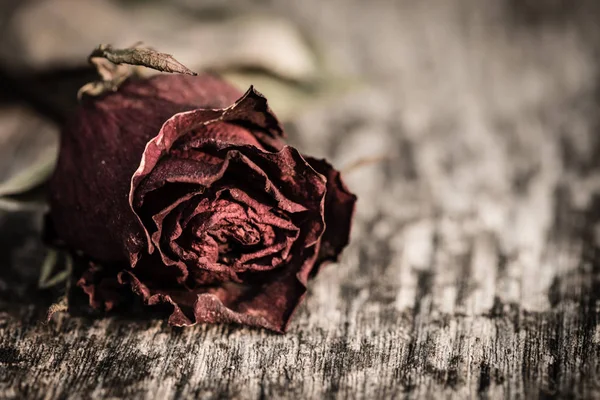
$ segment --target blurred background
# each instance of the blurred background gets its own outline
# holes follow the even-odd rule
[[[518,129],[532,130],[526,136],[546,133],[530,125],[551,123],[555,129],[578,129],[580,142],[573,145],[586,149],[593,137],[584,133],[595,128],[594,109],[597,100],[598,24],[599,6],[592,0],[569,1],[563,0],[430,0],[419,2],[404,0],[377,0],[366,3],[357,0],[247,1],[175,0],[171,1],[101,0],[1,0],[0,5],[0,84],[2,88],[0,176],[0,197],[22,193],[39,184],[51,169],[56,149],[57,129],[76,104],[75,90],[97,76],[87,64],[87,56],[100,42],[123,48],[140,43],[171,54],[195,71],[216,71],[244,91],[252,83],[266,95],[278,116],[288,123],[291,133],[301,129],[303,135],[291,136],[314,152],[331,157],[341,157],[341,164],[389,153],[389,144],[399,138],[408,143],[422,139],[426,133],[443,131],[448,138],[457,130],[474,140],[482,131],[509,134]],[[18,207],[11,197],[0,200],[5,207]],[[341,120],[332,133],[328,122],[319,120]],[[338,153],[330,140],[343,143]],[[453,141],[446,146],[470,145]],[[494,143],[485,148],[494,153]],[[364,138],[359,131],[370,131]]]
[[[364,160],[376,159],[348,173],[347,181],[360,198],[358,221],[368,222],[392,215],[403,220],[441,214],[453,216],[469,215],[499,235],[507,249],[515,246],[514,232],[530,224],[505,202],[526,191],[531,178],[540,175],[547,184],[528,198],[542,210],[552,209],[553,184],[568,177],[565,160],[576,160],[569,168],[585,175],[585,190],[576,190],[580,203],[600,185],[591,170],[597,162],[598,69],[600,49],[599,4],[592,0],[569,1],[563,0],[379,0],[227,1],[201,0],[144,1],[126,0],[1,0],[0,5],[0,204],[1,243],[10,245],[1,254],[3,264],[37,266],[33,269],[16,267],[26,283],[36,273],[44,253],[37,235],[44,207],[43,184],[53,169],[61,123],[77,105],[76,90],[96,76],[87,64],[87,56],[100,42],[123,48],[139,42],[170,54],[195,71],[216,71],[244,91],[251,83],[267,96],[275,113],[285,122],[293,144],[306,153],[327,157],[339,168],[350,168]],[[518,240],[533,240],[532,246],[541,251],[535,235],[519,234]],[[0,285],[9,288],[6,273]]]
[[[29,368],[15,355],[14,368],[44,374],[60,362],[65,371],[71,368],[59,349],[71,347],[71,339],[53,333],[65,329],[83,341],[95,335],[143,337],[144,331],[117,321],[89,325],[73,317],[53,331],[36,325],[58,293],[38,288],[38,277],[47,252],[40,239],[44,202],[44,182],[53,169],[61,124],[77,105],[76,90],[96,77],[86,58],[99,43],[125,48],[139,42],[171,55],[193,70],[217,72],[244,91],[251,84],[266,95],[274,112],[284,121],[291,143],[305,153],[326,158],[344,172],[345,180],[359,198],[352,240],[338,268],[325,268],[313,284],[288,336],[275,337],[246,332],[217,340],[222,329],[206,330],[205,343],[194,337],[202,328],[187,331],[184,341],[151,360],[165,360],[196,356],[186,345],[200,342],[208,350],[189,364],[202,365],[200,357],[246,360],[250,368],[222,371],[224,382],[235,376],[245,394],[248,370],[253,371],[252,390],[264,397],[263,382],[281,382],[290,370],[292,379],[280,385],[322,384],[334,393],[351,393],[359,385],[374,398],[380,382],[399,383],[408,391],[458,391],[470,398],[485,392],[535,398],[547,393],[578,397],[575,391],[597,390],[598,351],[600,340],[600,168],[600,2],[596,0],[133,0],[0,0],[0,324],[17,343],[26,342],[36,351]],[[103,342],[89,342],[85,351],[117,357],[105,365],[129,364],[119,356],[121,347],[138,349],[136,339],[106,352]],[[105,379],[104,388],[121,381],[120,371],[88,366]],[[316,348],[325,350],[313,371],[293,349],[309,354]],[[256,349],[272,349],[278,368],[253,357]],[[163,383],[164,369],[154,368],[151,376]],[[205,381],[212,383],[215,369],[210,362]],[[80,390],[100,388],[94,379]],[[169,347],[180,336],[165,334]],[[26,341],[19,321],[29,324]],[[152,347],[139,340],[140,354]],[[56,338],[65,346],[45,345]],[[37,349],[44,347],[44,358],[38,357]],[[140,379],[139,391],[149,390]]]

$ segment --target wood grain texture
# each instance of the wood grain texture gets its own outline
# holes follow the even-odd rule
[[[307,153],[327,157],[341,168],[365,156],[386,155],[387,160],[349,172],[347,182],[360,197],[352,242],[340,263],[326,267],[312,283],[308,298],[285,336],[227,326],[200,326],[176,330],[157,320],[142,320],[123,315],[104,318],[60,315],[48,325],[39,322],[54,293],[36,291],[35,282],[44,252],[36,236],[41,216],[23,213],[0,214],[0,398],[298,398],[600,398],[600,138],[598,130],[600,36],[596,24],[600,8],[594,1],[581,1],[577,7],[558,1],[429,0],[425,1],[309,1],[257,2],[255,11],[262,8],[289,16],[321,39],[324,46],[346,66],[347,72],[363,76],[369,83],[365,88],[298,117],[288,129],[295,144]]]

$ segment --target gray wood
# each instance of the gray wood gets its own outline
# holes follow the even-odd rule
[[[288,15],[322,40],[322,45],[347,66],[347,72],[363,76],[368,84],[337,102],[321,106],[298,117],[289,129],[295,144],[307,153],[327,156],[340,168],[366,156],[388,156],[387,160],[348,172],[347,181],[360,197],[352,242],[339,264],[328,266],[312,283],[310,293],[286,335],[226,326],[199,326],[174,330],[161,321],[118,316],[98,319],[60,314],[48,325],[40,322],[53,293],[36,291],[35,283],[44,252],[35,234],[40,225],[39,215],[15,213],[0,216],[0,398],[316,398],[535,398],[539,397],[600,398],[600,183],[598,127],[598,5],[593,2],[463,0],[393,1],[314,1],[262,2],[257,7]]]

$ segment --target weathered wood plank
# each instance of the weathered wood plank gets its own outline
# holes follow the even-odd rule
[[[368,88],[299,117],[289,129],[296,144],[306,152],[326,156],[342,167],[361,157],[388,153],[391,159],[350,172],[346,180],[360,197],[353,240],[339,265],[327,266],[312,284],[310,293],[286,336],[224,326],[199,326],[182,330],[169,328],[164,322],[119,316],[102,319],[62,315],[46,326],[39,321],[52,293],[38,293],[34,286],[43,251],[34,234],[40,222],[27,214],[0,214],[0,369],[0,398],[192,398],[415,398],[448,397],[521,398],[553,396],[583,398],[600,398],[600,185],[598,119],[598,52],[600,42],[594,20],[600,9],[593,1],[562,9],[552,1],[537,2],[457,0],[347,2],[314,0],[314,8],[304,2],[274,2],[261,6],[289,15],[306,26],[347,63],[348,70],[366,76],[372,84]]]

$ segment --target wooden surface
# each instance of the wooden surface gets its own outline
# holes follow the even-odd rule
[[[312,283],[308,298],[285,336],[228,326],[200,326],[176,330],[157,320],[141,320],[131,316],[95,318],[62,314],[45,326],[41,321],[54,293],[35,289],[44,251],[36,235],[40,216],[24,213],[0,214],[0,398],[18,399],[139,398],[439,398],[600,398],[600,178],[598,8],[595,2],[525,1],[318,1],[260,2],[256,7],[289,16],[316,35],[330,52],[345,62],[347,72],[365,77],[366,85],[338,101],[299,115],[288,129],[294,143],[306,153],[326,156],[341,168],[363,157],[387,155],[389,159],[351,171],[346,180],[360,198],[352,242],[339,265],[329,265]]]

